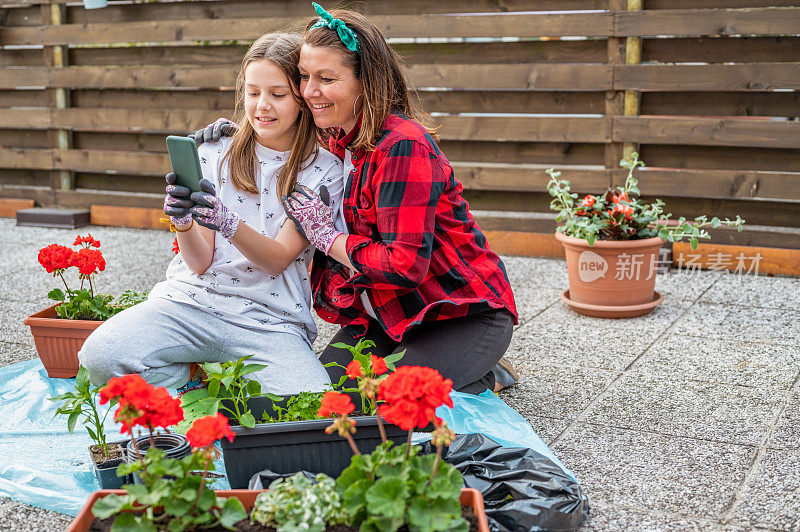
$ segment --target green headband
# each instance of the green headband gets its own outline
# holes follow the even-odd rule
[[[321,27],[325,27],[330,29],[336,31],[343,44],[350,50],[359,54],[361,53],[359,42],[356,33],[351,29],[341,20],[334,17],[317,3],[311,3],[320,18],[310,29]]]

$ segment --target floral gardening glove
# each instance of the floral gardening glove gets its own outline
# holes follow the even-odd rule
[[[169,173],[164,177],[167,183],[166,192],[167,194],[164,201],[164,212],[169,216],[172,223],[177,226],[188,225],[192,219],[189,209],[195,204],[190,198],[191,191],[187,188],[176,184],[176,173]]]
[[[334,241],[341,233],[334,228],[332,209],[329,205],[330,201],[328,190],[324,185],[320,187],[320,196],[304,185],[296,184],[293,192],[288,198],[282,195],[282,202],[288,217],[293,220],[298,230],[313,246],[322,251],[327,255]]]
[[[188,137],[192,138],[198,146],[206,142],[217,142],[224,136],[233,136],[239,129],[236,123],[224,118],[219,118],[218,120],[193,134],[188,135]]]
[[[240,217],[233,211],[227,208],[216,195],[214,185],[206,179],[202,179],[200,182],[201,191],[192,193],[190,197],[196,205],[189,210],[197,223],[219,232],[224,238],[229,239],[233,237],[237,230],[240,222]]]

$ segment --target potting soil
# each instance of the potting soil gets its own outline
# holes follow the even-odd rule
[[[0,367],[0,496],[70,515],[76,515],[92,491],[98,489],[88,449],[92,441],[79,423],[72,434],[68,434],[66,419],[54,416],[59,404],[46,399],[74,389],[74,379],[49,379],[39,359]],[[548,458],[574,480],[573,476],[546,446],[520,414],[512,409],[489,390],[478,396],[453,392],[454,409],[441,408],[436,411],[457,434],[482,433],[502,446],[528,448]],[[110,415],[105,423],[108,441],[120,440],[119,428]],[[215,489],[226,489],[230,486],[224,477],[214,483]],[[217,473],[224,473],[224,464],[218,459],[215,463]],[[427,440],[430,436],[420,435],[413,440],[419,442]]]

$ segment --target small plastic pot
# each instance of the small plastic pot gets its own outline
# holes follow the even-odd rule
[[[119,489],[125,484],[130,482],[129,476],[116,476],[117,466],[124,462],[124,458],[119,458],[107,461],[100,464],[95,464],[94,469],[94,474],[97,479],[101,489]]]
[[[168,458],[176,459],[180,459],[190,454],[191,448],[184,435],[173,433],[171,434],[158,434],[153,437],[156,448],[163,450]],[[136,442],[139,452],[137,453],[136,449],[133,445],[132,441],[128,441],[125,452],[125,459],[126,463],[132,463],[144,455],[150,446],[150,435],[145,435],[136,438]],[[141,484],[142,482],[138,474],[134,474],[133,479],[134,483]]]

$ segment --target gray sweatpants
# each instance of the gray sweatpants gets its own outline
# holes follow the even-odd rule
[[[103,384],[113,377],[131,373],[141,374],[149,384],[174,388],[184,385],[189,379],[189,362],[221,362],[249,355],[254,355],[248,362],[268,365],[265,369],[248,376],[261,382],[263,391],[282,395],[295,394],[301,391],[321,391],[330,380],[327,373],[305,339],[290,333],[254,330],[230,324],[195,307],[160,298],[152,298],[123,311],[106,321],[89,336],[78,355],[81,364],[88,369],[91,382],[96,385]]]

